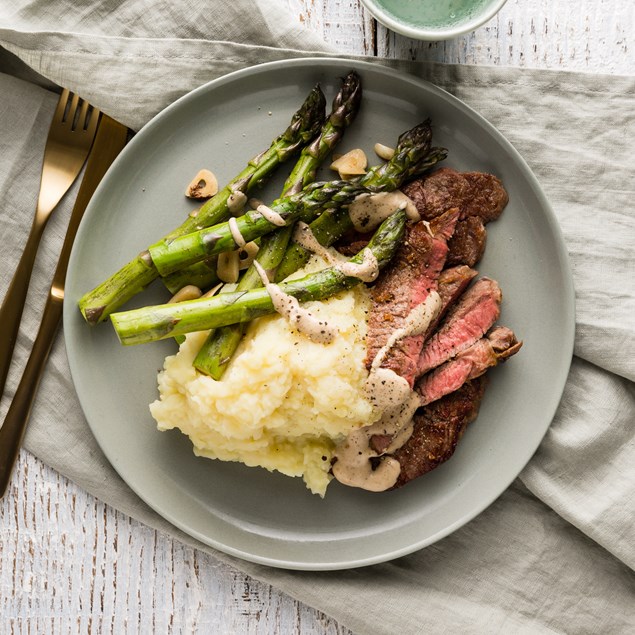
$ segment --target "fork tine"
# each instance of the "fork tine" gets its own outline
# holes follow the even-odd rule
[[[93,106],[91,110],[88,115],[88,121],[84,124],[84,128],[91,137],[94,136],[98,123],[101,114],[99,110]]]
[[[59,99],[58,104],[54,113],[53,120],[63,120],[67,107],[69,101],[70,91],[67,89],[63,89]]]
[[[87,113],[90,106],[89,102],[82,99],[81,104],[79,109],[79,113],[76,117],[76,123],[73,127],[73,130],[77,129],[81,132],[86,129],[87,117]]]
[[[78,105],[80,99],[78,94],[74,93],[72,95],[71,102],[66,115],[63,119],[63,122],[69,123],[72,129],[74,123]]]

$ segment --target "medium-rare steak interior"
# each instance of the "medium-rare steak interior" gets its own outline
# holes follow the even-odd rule
[[[433,236],[426,225],[420,222],[408,227],[406,238],[389,267],[371,289],[372,304],[368,322],[366,366],[370,368],[373,360],[395,330],[401,328],[413,308],[425,301],[430,292],[438,289],[438,279],[445,262],[447,251],[447,237],[452,235],[459,215],[458,208],[442,214],[436,222],[438,230]],[[419,356],[423,342],[424,334],[406,336],[392,347],[381,366],[393,369],[413,386],[417,371]]]

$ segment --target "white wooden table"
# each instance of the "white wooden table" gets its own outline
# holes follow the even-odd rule
[[[163,633],[172,632],[289,634],[294,633],[344,634],[350,632],[329,618],[201,553],[134,521],[98,501],[30,455],[22,451],[10,494],[0,502],[0,635],[11,633]],[[416,42],[396,35],[377,25],[358,0],[286,0],[297,19],[345,53],[456,63],[567,69],[615,74],[635,74],[635,4],[630,0],[509,0],[499,15],[479,30],[453,41],[437,43]]]

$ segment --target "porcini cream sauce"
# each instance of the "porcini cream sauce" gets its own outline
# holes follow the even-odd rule
[[[415,222],[421,219],[414,202],[399,190],[391,192],[383,192],[375,194],[360,194],[348,208],[348,212],[355,229],[360,232],[366,232],[373,231],[387,218],[400,209],[404,209],[408,219]]]
[[[265,205],[259,205],[256,210],[259,213],[268,221],[273,224],[281,227],[286,225],[284,218],[274,210]]]
[[[382,363],[390,350],[400,339],[425,332],[436,317],[441,307],[441,300],[437,291],[432,291],[427,298],[410,312],[406,319],[403,327],[394,331],[385,346],[380,349],[373,360],[365,388],[369,400],[381,414],[380,419],[372,425],[357,429],[348,435],[345,441],[337,447],[334,454],[337,460],[333,467],[333,473],[336,479],[348,485],[374,491],[383,491],[393,486],[396,482],[400,472],[400,465],[393,457],[381,456],[370,445],[371,438],[375,435],[388,435],[392,441],[383,454],[393,453],[407,441],[412,433],[412,418],[420,403],[420,398],[410,387],[409,382],[390,369],[381,368]],[[379,464],[374,470],[371,462],[371,458],[380,458]]]
[[[266,272],[258,262],[254,261],[254,265],[272,301],[275,311],[282,316],[301,333],[316,343],[328,344],[334,340],[338,333],[337,328],[317,318],[309,311],[301,306],[296,298],[283,292],[278,285],[270,283]]]
[[[441,299],[439,295],[436,291],[432,291],[425,300],[410,311],[405,320],[404,326],[394,331],[389,338],[386,344],[379,350],[374,359],[371,366],[371,373],[379,367],[392,347],[400,340],[406,337],[419,335],[425,333],[431,322],[438,314],[441,308]]]
[[[379,276],[379,265],[377,259],[371,250],[367,248],[363,250],[363,259],[361,263],[352,262],[346,259],[340,259],[337,254],[328,249],[319,243],[310,228],[306,223],[299,221],[294,229],[293,240],[305,249],[319,256],[334,268],[339,269],[345,276],[355,277],[366,283],[373,282]]]
[[[229,212],[234,215],[238,215],[244,207],[247,200],[247,196],[243,192],[236,190],[228,197],[227,202],[227,207]]]
[[[228,223],[229,229],[233,239],[237,246],[241,248],[245,246],[246,242],[239,229],[236,218],[230,216]]]

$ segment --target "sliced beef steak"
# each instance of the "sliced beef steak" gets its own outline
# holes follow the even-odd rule
[[[424,377],[416,384],[415,388],[421,397],[421,404],[425,405],[435,401],[459,389],[464,383],[480,376],[486,372],[488,368],[495,366],[516,353],[522,345],[511,330],[505,327],[496,327],[488,335],[460,353],[455,357]]]
[[[498,178],[490,174],[474,172],[461,173],[451,168],[441,168],[406,185],[401,190],[413,200],[423,220],[431,220],[451,208],[459,207],[462,219],[478,215],[485,224],[499,217],[508,201],[508,195],[501,182]]]
[[[476,216],[480,217],[485,224],[498,218],[509,201],[508,195],[501,181],[496,176],[489,174],[477,172],[468,172],[461,175],[469,182],[469,194],[464,200],[464,205],[462,208],[462,218]]]
[[[449,310],[446,318],[440,327],[426,342],[422,348],[418,363],[418,375],[422,375],[450,359],[476,342],[489,330],[499,317],[502,294],[499,286],[496,281],[484,277],[474,283]]]
[[[439,277],[437,290],[441,299],[441,311],[433,323],[431,323],[425,335],[424,340],[427,340],[435,331],[437,326],[444,317],[449,309],[463,293],[471,281],[478,275],[477,271],[467,266],[462,265],[442,270]]]
[[[459,221],[454,234],[448,243],[449,251],[445,266],[465,265],[472,267],[479,262],[483,255],[485,250],[487,234],[484,224],[481,218],[477,216],[471,216]]]
[[[394,488],[397,488],[434,469],[451,457],[465,429],[477,416],[487,383],[487,376],[482,376],[465,384],[457,391],[423,408],[415,415],[413,433],[407,442],[392,455],[400,462],[401,470]]]
[[[370,290],[372,303],[368,321],[366,365],[369,369],[378,352],[387,342],[392,333],[403,326],[409,313],[428,297],[429,293],[437,288],[439,274],[443,268],[447,253],[447,237],[452,235],[459,213],[458,209],[447,212],[435,221],[436,232],[434,238],[424,223],[416,223],[408,227],[406,237],[389,267]],[[417,365],[424,338],[423,334],[400,339],[390,350],[381,366],[392,370],[409,381],[412,388],[417,371]]]
[[[458,208],[462,211],[465,198],[469,190],[469,182],[458,172],[451,168],[441,168],[404,186],[402,190],[414,203],[422,219],[430,221],[451,208]]]

